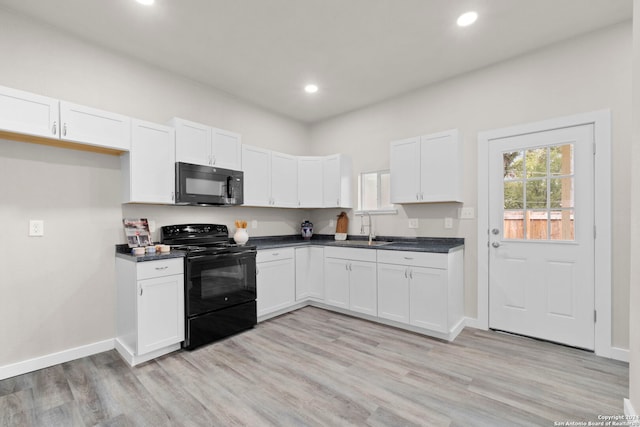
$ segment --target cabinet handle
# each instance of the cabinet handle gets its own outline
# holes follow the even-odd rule
[[[419,200],[419,193],[416,193],[416,200]]]
[[[406,257],[405,255],[404,259],[409,260],[413,260],[413,257]]]
[[[409,278],[412,279],[413,279],[413,273],[412,269],[409,269]]]
[[[216,164],[216,160],[217,160],[215,156],[212,156],[211,164],[214,165]]]
[[[280,254],[277,252],[272,254],[273,256],[277,256]]]
[[[143,294],[143,289],[141,286],[140,291],[140,296],[144,295]]]
[[[259,275],[260,271],[258,267],[256,265],[256,275]]]
[[[424,193],[421,192],[420,195],[420,199],[423,200],[424,200]]]
[[[171,200],[173,201],[175,200],[175,196],[174,192],[171,192]]]
[[[67,123],[64,123],[63,128],[63,136],[66,136],[67,134]]]
[[[408,269],[405,269],[404,275],[406,279],[407,277],[408,279]]]
[[[164,270],[168,268],[168,266],[165,266],[161,267],[155,267],[155,270]]]
[[[53,135],[57,135],[57,121],[55,121],[53,122],[52,133]]]
[[[339,197],[336,201],[336,205],[339,206],[340,205],[340,201]]]

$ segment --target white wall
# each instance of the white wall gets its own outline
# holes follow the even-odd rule
[[[631,263],[629,304],[630,308],[630,341],[629,346],[630,352],[629,397],[636,414],[640,409],[640,309],[640,263]],[[634,0],[633,49],[633,114],[634,120],[633,127],[631,161],[634,165],[640,164],[640,39],[640,0]],[[640,259],[640,191],[640,168],[636,167],[632,169],[631,186],[635,191],[630,192],[631,205],[630,216],[632,218],[630,235],[631,239],[630,254],[631,259],[636,260]]]
[[[389,168],[389,141],[455,128],[460,129],[464,142],[464,206],[477,206],[477,132],[606,108],[611,108],[613,125],[613,237],[613,346],[628,348],[629,219],[631,111],[631,23],[625,23],[452,79],[394,99],[323,122],[311,127],[313,154],[325,154],[339,151],[353,157],[355,173]],[[456,236],[465,238],[465,313],[475,318],[477,306],[476,220],[454,220],[454,230],[443,229],[443,217],[456,217],[458,205],[451,203],[400,207],[397,216],[374,216],[374,227],[378,235]],[[328,224],[334,212],[318,212],[311,217],[319,232],[335,232]],[[360,233],[360,219],[351,217],[349,233]],[[420,228],[412,231],[407,226],[407,218],[420,218]]]
[[[124,216],[145,217],[156,220],[158,226],[173,223],[201,221],[221,222],[231,226],[236,218],[259,220],[259,229],[249,231],[251,235],[297,233],[305,211],[277,209],[121,206],[119,158],[113,156],[0,140],[0,222],[3,228],[0,255],[0,306],[0,366],[108,339],[114,337],[114,244],[125,242],[121,222]],[[4,11],[0,7],[0,84],[160,123],[177,116],[239,132],[246,143],[296,154],[307,153],[308,129],[305,125],[261,109],[220,92],[70,37],[53,29]],[[27,238],[28,219],[44,219],[45,237]]]

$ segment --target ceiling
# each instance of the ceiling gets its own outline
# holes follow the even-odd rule
[[[466,72],[581,34],[632,18],[632,0],[266,0],[157,0],[154,6],[143,6],[132,0],[0,0],[0,6],[58,27],[83,39],[206,84],[268,109],[307,123],[315,122],[402,94],[455,75]],[[480,16],[476,24],[465,28],[456,27],[456,17],[467,10],[476,10]],[[314,81],[321,89],[314,95],[305,94],[303,86]]]

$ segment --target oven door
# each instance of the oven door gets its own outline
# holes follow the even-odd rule
[[[187,257],[186,262],[185,294],[186,310],[186,316],[190,317],[251,301],[256,300],[256,255],[255,251],[236,253],[226,253],[218,255],[207,255]]]
[[[235,205],[242,204],[243,200],[243,173],[238,171],[179,162],[176,162],[176,204],[199,205]]]

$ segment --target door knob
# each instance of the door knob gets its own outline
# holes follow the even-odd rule
[[[501,245],[500,244],[499,242],[493,242],[492,245],[492,247],[497,248]]]
[[[495,228],[491,230],[492,234],[497,235],[499,234],[499,229]]]

